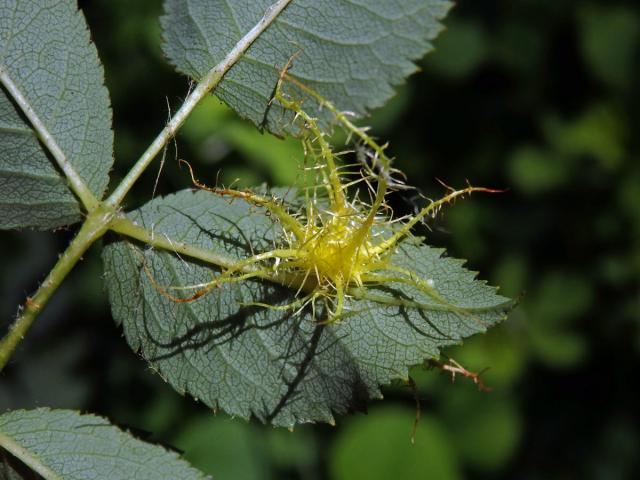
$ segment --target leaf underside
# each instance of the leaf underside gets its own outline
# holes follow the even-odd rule
[[[274,133],[283,133],[290,124],[290,114],[272,105],[267,108],[281,70],[293,55],[297,55],[289,73],[333,103],[341,110],[363,115],[370,109],[381,106],[394,94],[393,86],[400,83],[417,68],[412,61],[420,58],[432,48],[430,42],[441,30],[440,22],[452,4],[444,0],[410,0],[394,1],[364,0],[294,0],[253,44],[239,62],[231,68],[215,91],[217,96],[244,117]],[[256,24],[274,0],[257,0],[250,2],[239,0],[165,0],[165,15],[161,20],[164,32],[164,52],[178,70],[198,80],[223,59],[240,38]],[[288,91],[297,100],[306,100],[305,109],[310,115],[322,118],[322,113],[302,91]]]
[[[101,198],[108,182],[108,174],[113,162],[113,134],[111,128],[111,110],[102,67],[99,62],[96,50],[90,39],[85,20],[73,2],[48,0],[43,2],[5,1],[0,7],[0,66],[21,92],[79,175],[96,197]],[[79,205],[53,160],[39,141],[31,125],[14,104],[7,91],[0,85],[0,228],[26,228],[51,229],[71,224],[81,219]]]
[[[290,427],[297,423],[333,420],[333,415],[364,408],[369,399],[381,397],[379,386],[397,378],[407,379],[408,367],[438,355],[439,347],[457,343],[506,317],[506,299],[462,267],[462,261],[441,256],[443,251],[407,240],[395,254],[392,262],[432,281],[436,289],[453,307],[444,308],[413,287],[391,283],[379,288],[367,289],[383,302],[350,299],[345,307],[351,312],[342,321],[326,325],[317,323],[308,309],[294,315],[295,310],[276,310],[246,304],[258,302],[276,306],[288,304],[295,300],[294,290],[263,281],[247,281],[222,285],[194,302],[178,303],[161,294],[157,286],[172,287],[208,282],[220,271],[215,267],[166,251],[156,250],[122,239],[106,246],[103,253],[107,284],[114,317],[121,325],[132,349],[141,353],[168,383],[181,393],[187,393],[216,409],[247,418],[253,415],[264,422]],[[133,220],[161,236],[238,259],[272,249],[282,238],[281,227],[257,208],[239,200],[230,202],[203,191],[182,191],[161,199],[155,199],[130,215]],[[315,316],[322,321],[320,306]]]
[[[0,437],[5,437],[24,449],[29,456],[39,464],[66,480],[80,480],[99,479],[122,480],[134,478],[138,480],[172,480],[176,479],[193,480],[203,480],[208,477],[191,467],[176,454],[161,447],[143,442],[135,438],[110,424],[106,419],[92,415],[82,415],[75,411],[40,408],[33,410],[16,410],[0,415]],[[9,466],[5,465],[5,471],[9,472],[17,478],[24,478]],[[3,468],[0,464],[0,474]]]

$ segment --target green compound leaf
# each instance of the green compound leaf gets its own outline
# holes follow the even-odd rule
[[[280,72],[293,55],[297,55],[289,73],[341,109],[363,116],[369,109],[381,106],[393,95],[393,87],[418,68],[411,61],[422,57],[431,47],[430,41],[442,30],[439,22],[446,14],[451,5],[447,0],[414,0],[392,1],[366,0],[293,0],[275,21],[254,43],[238,63],[231,68],[215,91],[216,95],[242,116],[275,133],[282,133],[289,125],[289,116],[274,105],[267,108]],[[161,20],[165,37],[164,52],[180,72],[198,80],[223,59],[240,38],[257,23],[274,0],[257,0],[250,2],[235,0],[165,0],[166,15]],[[308,100],[304,109],[310,114],[320,117],[321,113],[317,108],[312,109]],[[304,92],[295,91],[294,99],[305,99]]]
[[[103,253],[107,284],[114,317],[122,326],[130,347],[141,354],[179,393],[187,393],[216,409],[247,418],[251,416],[279,426],[318,421],[333,422],[333,415],[364,408],[368,400],[381,397],[379,385],[408,376],[408,367],[438,355],[440,347],[456,343],[503,319],[510,303],[460,265],[464,262],[442,256],[443,252],[409,240],[400,245],[392,261],[431,281],[437,292],[449,302],[445,306],[410,286],[390,283],[364,291],[371,299],[348,299],[345,311],[350,311],[341,321],[322,325],[322,307],[318,307],[315,321],[309,308],[278,310],[254,304],[285,305],[295,301],[295,290],[264,281],[248,280],[223,284],[193,302],[177,302],[166,295],[171,288],[209,282],[220,271],[204,262],[121,239],[106,246]],[[260,209],[237,199],[232,202],[203,191],[184,191],[153,201],[131,214],[131,219],[173,245],[187,244],[235,261],[272,249],[282,243],[282,227]]]
[[[208,477],[191,467],[176,454],[161,447],[143,442],[113,426],[106,419],[92,415],[82,415],[75,411],[40,408],[33,410],[16,410],[0,415],[0,446],[48,480],[84,480],[95,479],[126,480],[134,478],[138,480],[175,480],[204,480]],[[7,464],[0,466],[0,474],[4,470],[19,478],[17,472]]]
[[[113,159],[113,134],[111,128],[111,113],[108,93],[104,85],[104,75],[84,19],[73,2],[51,0],[36,2],[29,0],[8,0],[0,3],[0,73],[5,76],[0,87],[0,228],[26,228],[50,229],[70,224],[80,219],[80,206],[46,146],[39,141],[35,131],[7,84],[11,83],[24,98],[26,106],[37,116],[70,165],[94,196],[100,198],[106,188]]]

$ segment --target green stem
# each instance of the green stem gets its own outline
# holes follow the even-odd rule
[[[4,338],[0,342],[0,371],[3,369],[19,343],[25,335],[36,317],[46,304],[51,296],[57,289],[70,271],[90,246],[107,231],[110,222],[113,215],[111,210],[98,207],[86,219],[76,236],[55,265],[37,291],[32,297],[28,298],[24,307]]]
[[[98,206],[99,202],[84,182],[49,131],[44,122],[40,118],[31,106],[29,101],[5,70],[0,65],[0,82],[7,90],[12,98],[21,109],[25,116],[28,118],[39,138],[49,151],[66,177],[69,185],[72,190],[80,200],[87,211],[91,211]]]
[[[273,22],[277,17],[287,6],[292,0],[278,0],[268,8],[260,21],[248,32],[241,38],[230,52],[220,63],[210,70],[186,99],[183,104],[117,187],[107,200],[107,204],[113,207],[119,206],[130,189],[152,161],[165,146],[176,134],[178,130],[198,103],[213,89],[218,85],[226,73],[242,56],[251,45]]]
[[[9,452],[14,456],[19,459],[33,471],[40,475],[47,480],[63,480],[63,477],[59,475],[43,464],[40,458],[23,447],[12,438],[0,433],[0,446]]]
[[[211,250],[199,248],[179,241],[175,241],[166,235],[156,234],[135,223],[126,217],[122,216],[112,221],[109,228],[113,231],[137,240],[151,246],[196,259],[223,268],[229,268],[234,266],[239,260],[215,252]]]
[[[291,288],[298,288],[304,286],[299,277],[290,273],[262,270],[254,265],[244,265],[240,268],[237,267],[242,263],[239,259],[220,254],[214,251],[197,247],[180,241],[176,241],[165,235],[153,233],[124,216],[119,216],[110,223],[109,229],[117,233],[124,235],[156,248],[195,259],[218,267],[222,269],[233,269],[238,272],[250,273],[262,279]]]

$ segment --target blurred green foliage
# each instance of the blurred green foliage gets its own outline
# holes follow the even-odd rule
[[[450,440],[443,426],[438,420],[428,416],[423,417],[418,425],[416,433],[416,443],[413,445],[407,440],[413,415],[411,409],[387,406],[373,408],[369,418],[355,418],[347,420],[344,427],[333,444],[330,453],[330,467],[331,477],[340,480],[356,478],[376,480],[384,480],[390,478],[419,478],[427,474],[432,478],[447,480],[461,479],[458,465],[456,451],[450,447]]]
[[[181,448],[195,465],[221,479],[491,478],[556,479],[640,479],[637,373],[640,350],[640,93],[640,6],[631,1],[461,0],[447,21],[448,30],[436,41],[436,51],[420,62],[421,69],[387,106],[366,120],[377,136],[389,140],[398,165],[424,194],[434,197],[443,193],[435,177],[459,187],[468,179],[474,184],[509,189],[504,194],[467,199],[449,208],[423,232],[430,243],[447,247],[451,255],[469,259],[469,265],[509,296],[521,296],[520,305],[505,324],[446,352],[471,370],[489,369],[481,377],[494,391],[482,394],[470,382],[417,366],[413,372],[423,410],[414,446],[410,442],[415,409],[412,390],[400,384],[388,387],[383,402],[374,404],[368,414],[337,418],[337,426],[305,426],[290,433],[214,414],[171,390],[131,352],[110,318],[100,278],[100,262],[94,250],[56,295],[0,381],[0,409],[41,405],[90,410],[137,429],[151,431],[151,438]],[[81,0],[106,70],[114,111],[116,138],[116,182],[149,143],[188,90],[188,81],[173,72],[159,53],[161,0]],[[298,176],[299,145],[262,135],[213,98],[201,105],[167,152],[155,193],[162,194],[191,186],[187,173],[178,168],[176,158],[187,159],[206,183],[287,184]],[[3,234],[2,321],[6,323],[26,294],[35,287],[68,239],[70,232]],[[153,192],[159,161],[129,200],[129,208],[147,201]],[[416,199],[407,193],[391,199],[398,214],[416,209]]]

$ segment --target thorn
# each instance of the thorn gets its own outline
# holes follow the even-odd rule
[[[479,391],[486,392],[490,392],[492,389],[484,384],[480,377],[490,368],[485,368],[479,372],[473,372],[468,370],[456,361],[454,359],[450,359],[446,362],[441,362],[435,359],[430,359],[427,364],[433,368],[437,368],[451,375],[452,383],[455,383],[456,375],[460,375],[466,378],[471,379],[478,388]]]

